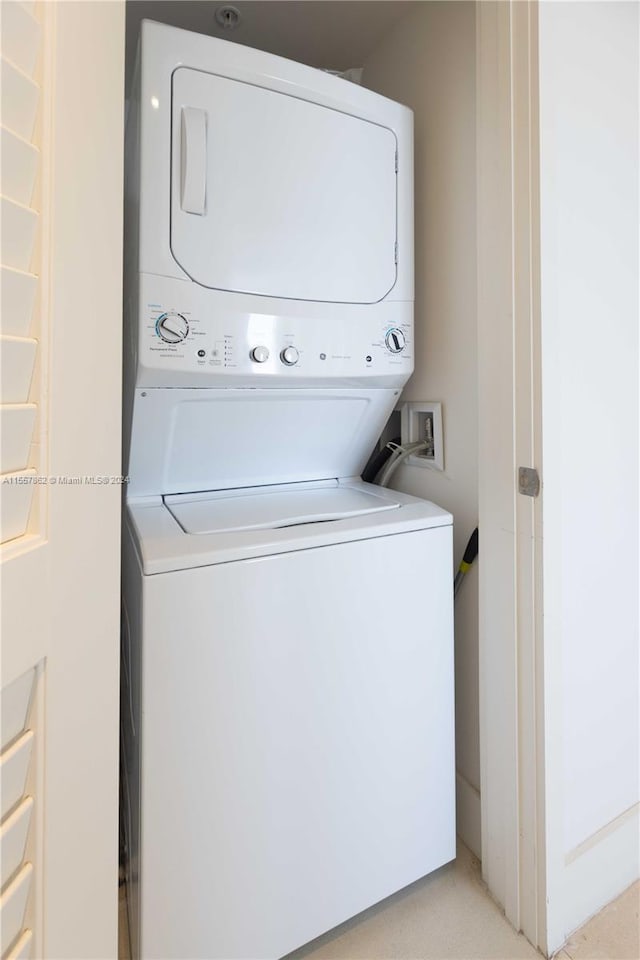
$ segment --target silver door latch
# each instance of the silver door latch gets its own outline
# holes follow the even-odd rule
[[[518,467],[518,492],[523,495],[531,497],[537,497],[540,491],[540,480],[538,472],[535,468]]]

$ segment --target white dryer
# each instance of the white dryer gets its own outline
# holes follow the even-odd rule
[[[243,47],[144,22],[129,118],[127,168],[125,430],[128,473],[123,574],[123,783],[129,916],[134,959],[275,960],[451,859],[455,855],[451,516],[432,504],[361,482],[362,467],[413,368],[411,114],[407,109],[333,76]]]

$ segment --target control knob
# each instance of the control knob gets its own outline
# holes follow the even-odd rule
[[[298,350],[293,346],[287,346],[282,351],[280,355],[282,361],[285,365],[292,366],[298,362],[299,356]]]
[[[267,361],[269,357],[269,349],[265,346],[256,346],[251,350],[250,355],[251,359],[255,362],[259,363],[263,363]]]
[[[387,333],[385,339],[386,346],[391,353],[400,353],[404,348],[406,344],[406,338],[402,330],[396,328],[392,328]]]
[[[187,338],[189,331],[189,326],[185,317],[180,314],[173,312],[169,312],[161,315],[156,322],[156,331],[159,337],[164,341],[171,344],[179,343]]]

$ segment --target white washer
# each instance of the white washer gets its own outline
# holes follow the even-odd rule
[[[357,480],[413,366],[412,117],[408,109],[341,79],[249,48],[145,22],[129,111],[126,166],[125,351],[125,448],[128,471],[123,580],[123,785],[128,899],[133,959],[274,960],[453,858],[455,854],[451,516],[431,504]]]
[[[188,495],[130,507],[125,557],[128,623],[124,646],[129,695],[124,711],[129,849],[129,897],[133,956],[227,960],[279,958],[455,857],[451,516],[431,504],[357,481],[276,488],[269,492],[243,491],[241,496]]]

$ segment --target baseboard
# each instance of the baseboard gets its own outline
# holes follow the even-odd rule
[[[554,911],[556,923],[550,923],[547,938],[550,954],[560,948],[572,933],[623,892],[640,877],[640,804],[636,804],[566,855],[562,887],[562,911]]]
[[[463,842],[477,858],[481,860],[481,804],[480,793],[461,773],[456,773],[457,832]]]

